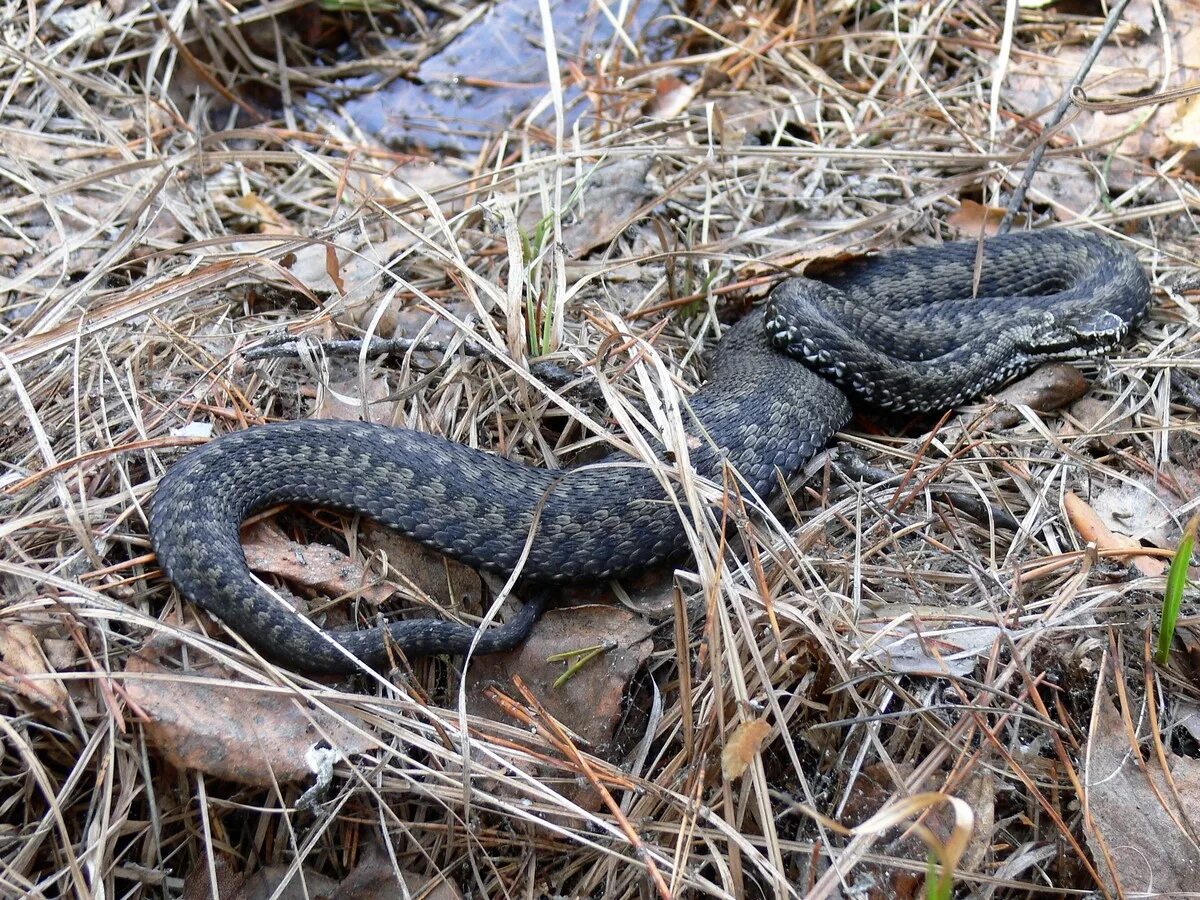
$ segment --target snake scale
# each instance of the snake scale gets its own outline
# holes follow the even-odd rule
[[[639,572],[677,556],[687,545],[680,515],[655,471],[616,452],[593,464],[557,471],[534,467],[413,430],[345,421],[312,420],[259,426],[225,435],[188,454],[162,478],[151,508],[150,532],[159,563],[185,597],[217,616],[270,659],[303,671],[342,674],[358,667],[348,654],[375,668],[386,667],[396,649],[408,655],[467,652],[478,632],[468,626],[437,620],[407,620],[363,630],[319,631],[261,587],[248,570],[239,539],[240,523],[254,511],[279,503],[303,503],[358,512],[472,566],[510,575],[527,549],[519,584],[531,590],[526,604],[509,622],[478,634],[477,654],[511,649],[522,641],[545,605],[545,583],[615,578]],[[867,257],[819,279],[791,278],[774,287],[765,305],[731,327],[717,345],[706,381],[690,398],[685,415],[690,463],[699,475],[719,482],[726,462],[764,499],[811,457],[850,419],[850,398],[892,412],[927,412],[949,408],[1045,361],[1094,356],[1116,347],[1145,314],[1151,294],[1146,276],[1131,252],[1105,238],[1055,229]]]

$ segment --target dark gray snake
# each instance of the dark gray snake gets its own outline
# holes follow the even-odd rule
[[[441,620],[411,620],[359,631],[318,631],[252,580],[239,542],[239,524],[256,509],[291,501],[359,512],[472,566],[510,575],[530,543],[520,578],[533,597],[509,622],[479,634],[478,654],[510,649],[522,641],[544,606],[545,583],[617,578],[666,562],[687,546],[680,514],[656,473],[616,452],[594,464],[558,471],[537,468],[408,429],[342,421],[313,420],[261,426],[224,436],[189,454],[163,477],[151,510],[150,530],[159,563],[186,597],[226,622],[269,658],[303,671],[341,674],[356,668],[339,646],[371,667],[385,667],[395,650],[410,655],[468,652],[477,630]],[[720,482],[726,462],[764,499],[823,447],[850,418],[848,397],[894,412],[945,410],[1047,360],[1093,356],[1115,347],[1144,315],[1151,294],[1146,276],[1130,252],[1104,238],[1053,230],[907,251],[863,259],[817,281],[795,277],[776,286],[765,305],[732,327],[719,342],[706,383],[692,396],[685,416],[690,462],[699,475]]]

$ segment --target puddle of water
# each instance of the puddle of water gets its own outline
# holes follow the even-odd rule
[[[521,115],[549,93],[539,0],[502,0],[437,54],[424,61],[412,80],[398,79],[387,85],[374,76],[351,85],[359,90],[380,82],[380,88],[347,101],[342,108],[358,127],[387,145],[425,148],[464,154],[475,151],[492,135],[507,128]],[[615,47],[625,60],[631,59],[631,48],[615,34],[611,21],[591,0],[549,0],[557,50],[562,65],[575,64],[590,73],[594,57]],[[667,51],[672,23],[658,17],[669,11],[666,4],[655,0],[633,0],[624,19],[624,31],[644,62]],[[563,90],[568,129],[576,119],[595,110],[577,87]],[[553,109],[549,107],[537,116],[534,125],[553,124]],[[621,0],[607,0],[613,16],[621,14]]]

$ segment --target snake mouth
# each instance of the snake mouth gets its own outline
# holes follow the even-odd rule
[[[1031,359],[1052,360],[1064,360],[1093,358],[1105,354],[1118,347],[1132,331],[1132,323],[1109,311],[1098,311],[1085,316],[1061,317],[1048,312],[1043,322],[1032,328],[1028,336],[1018,342],[1019,349]]]

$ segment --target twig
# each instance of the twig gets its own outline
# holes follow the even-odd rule
[[[445,355],[449,349],[446,343],[431,339],[394,338],[388,339],[373,336],[368,340],[367,357],[400,356],[411,351]],[[257,347],[247,350],[243,355],[248,362],[271,358],[299,358],[301,354],[301,344],[306,338],[287,334],[270,335]],[[309,345],[329,356],[352,356],[362,354],[363,338],[350,339],[339,339],[314,342]],[[483,349],[464,342],[459,349],[466,355],[480,357],[484,355]]]
[[[973,518],[983,522],[992,521],[999,527],[1018,532],[1020,526],[1018,520],[1007,511],[995,505],[984,502],[960,489],[949,486],[933,486],[929,487],[931,493],[942,498]],[[894,473],[870,465],[855,452],[847,448],[840,448],[835,466],[848,477],[874,484],[879,484],[894,478]]]
[[[1200,389],[1195,378],[1189,374],[1177,368],[1172,368],[1170,374],[1170,379],[1172,390],[1184,397],[1193,407],[1200,408]]]
[[[668,900],[672,895],[654,861],[650,848],[644,843],[636,829],[624,814],[593,768],[575,745],[561,724],[548,712],[519,676],[513,675],[513,682],[525,701],[537,713],[533,725],[555,744],[585,776],[609,810],[647,868],[647,872],[659,895],[664,900]]]
[[[1058,125],[1072,104],[1075,91],[1079,88],[1098,57],[1099,53],[1118,24],[1129,0],[1118,0],[1111,10],[1105,23],[1071,82],[1063,93],[1052,116],[1045,126],[1047,131]],[[1003,234],[1008,232],[1029,188],[1044,155],[1046,144],[1044,140],[1037,144],[1026,166],[1021,180],[1011,199],[997,232]]]
[[[537,360],[528,365],[530,373],[556,390],[563,390],[569,387],[590,402],[598,402],[603,396],[593,382],[580,382],[581,375],[560,364],[546,360]],[[366,355],[371,358],[390,356],[397,357],[413,352],[444,356],[450,352],[450,346],[444,342],[432,339],[394,338],[388,339],[372,336],[368,342]],[[288,334],[268,336],[259,346],[245,351],[243,357],[248,361],[276,358],[295,359],[301,357],[301,343],[306,339]],[[362,354],[363,338],[312,341],[309,346],[328,356],[352,357]],[[469,342],[463,342],[454,349],[470,357],[482,358],[488,355],[486,350]]]

